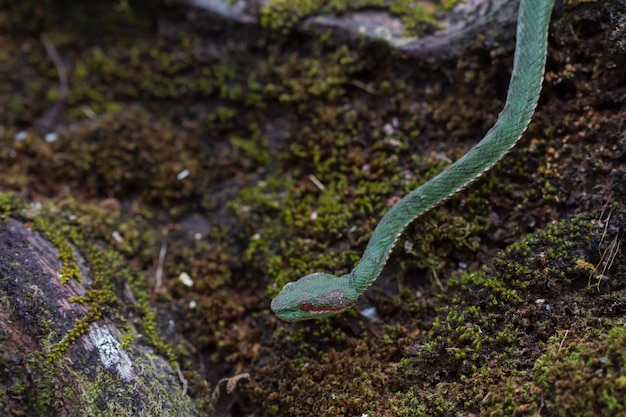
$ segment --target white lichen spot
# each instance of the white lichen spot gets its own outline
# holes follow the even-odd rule
[[[393,135],[395,132],[395,130],[392,124],[388,123],[383,126],[383,130],[386,135],[389,136]]]
[[[118,243],[122,243],[125,241],[119,232],[120,231],[113,231],[112,234],[112,238]]]
[[[14,137],[15,140],[17,141],[21,141],[25,140],[28,136],[28,133],[24,131],[19,131]]]
[[[45,142],[50,143],[56,142],[57,138],[58,140],[59,134],[56,132],[50,132],[46,134],[45,134],[44,138]]]
[[[184,271],[180,273],[178,278],[180,282],[184,285],[188,287],[192,287],[194,283],[193,279],[191,277],[187,272]]]
[[[96,348],[99,354],[100,359],[106,368],[115,367],[120,377],[127,381],[134,379],[135,375],[132,369],[131,361],[126,352],[122,349],[120,344],[116,337],[111,333],[109,328],[105,327],[101,327],[96,323],[90,323],[89,338]]]
[[[400,140],[393,138],[391,138],[388,143],[393,147],[396,148],[398,148],[402,146],[402,142]]]
[[[177,174],[177,178],[178,180],[182,180],[188,177],[190,173],[190,171],[189,169],[185,169],[183,170]]]
[[[360,313],[362,316],[369,320],[373,320],[378,318],[377,311],[378,310],[374,307],[368,307],[363,309]]]

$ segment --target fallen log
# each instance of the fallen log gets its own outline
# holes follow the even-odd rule
[[[113,314],[104,314],[105,308],[92,308],[84,302],[89,296],[93,281],[91,265],[72,247],[80,274],[80,279],[72,278],[64,282],[68,268],[67,258],[58,247],[20,221],[10,218],[5,222],[0,221],[0,363],[2,369],[0,409],[11,415],[106,416],[184,416],[201,415],[193,401],[185,394],[183,384],[166,357],[158,352],[138,332],[130,321],[125,321]],[[132,291],[125,287],[126,298],[120,302],[132,302]]]

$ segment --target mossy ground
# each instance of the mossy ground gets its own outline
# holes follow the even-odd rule
[[[85,227],[108,239],[134,271],[143,271],[148,292],[142,303],[152,302],[163,325],[159,330],[179,357],[193,397],[201,399],[220,378],[249,371],[252,385],[234,412],[244,415],[609,415],[626,414],[626,333],[624,329],[625,264],[621,226],[626,215],[624,110],[624,26],[617,3],[565,6],[553,19],[546,81],[538,111],[521,144],[493,172],[406,230],[381,278],[358,306],[376,306],[376,320],[365,319],[355,311],[320,322],[284,324],[271,315],[268,301],[287,282],[315,270],[346,272],[355,264],[380,216],[401,196],[441,170],[467,150],[495,120],[506,91],[511,55],[471,48],[464,59],[432,66],[398,55],[378,44],[349,47],[294,34],[286,39],[277,34],[203,19],[187,20],[183,11],[158,3],[112,2],[98,11],[47,3],[42,6],[4,1],[0,14],[0,191],[11,191],[27,202],[53,201],[84,219]],[[38,38],[44,31],[62,56],[68,77],[68,93],[57,115],[51,114],[60,93],[57,69]],[[24,386],[2,381],[14,407]],[[51,129],[60,134],[53,142],[44,139]],[[157,288],[156,271],[162,272],[163,282]]]

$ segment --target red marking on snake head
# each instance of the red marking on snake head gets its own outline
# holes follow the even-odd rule
[[[341,311],[345,309],[345,306],[335,306],[337,307],[329,306],[315,306],[309,302],[301,302],[299,307],[301,311],[316,313],[320,313],[336,311]]]

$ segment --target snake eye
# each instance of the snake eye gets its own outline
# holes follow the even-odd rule
[[[299,306],[300,310],[303,311],[311,311],[314,309],[311,303],[309,302],[301,302]]]

